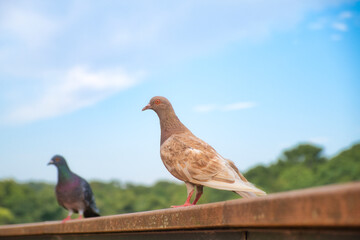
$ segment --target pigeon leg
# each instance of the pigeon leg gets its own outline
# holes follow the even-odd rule
[[[62,223],[64,223],[69,220],[71,220],[71,216],[73,213],[73,211],[71,210],[69,210],[68,215],[65,219],[62,220]]]
[[[190,203],[190,200],[194,192],[194,185],[188,182],[185,182],[187,189],[187,193],[188,195],[186,201],[183,205],[175,206],[170,206],[173,208],[184,207],[188,206],[192,206],[193,204]]]
[[[79,210],[79,215],[77,219],[83,219],[83,213],[84,211],[83,210]]]
[[[201,185],[197,185],[196,187],[196,191],[197,193],[195,199],[192,204],[195,205],[198,201],[200,198],[203,192],[203,186]]]

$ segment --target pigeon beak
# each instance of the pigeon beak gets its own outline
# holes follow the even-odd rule
[[[51,160],[47,165],[55,164],[54,163],[54,161]]]
[[[146,105],[142,110],[143,111],[148,110],[146,109],[151,109],[151,107],[150,103]]]

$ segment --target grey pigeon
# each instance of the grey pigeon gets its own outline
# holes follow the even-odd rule
[[[152,98],[149,103],[142,110],[152,109],[156,112],[160,120],[161,133],[160,150],[161,158],[166,168],[172,175],[180,180],[185,182],[188,194],[186,202],[180,206],[171,206],[178,207],[195,205],[200,198],[202,194],[204,186],[225,190],[233,191],[244,197],[253,197],[266,195],[265,192],[257,188],[246,179],[239,171],[233,162],[224,158],[213,148],[208,144],[194,135],[187,127],[183,125],[176,115],[174,110],[169,100],[164,97],[157,96]],[[197,193],[193,203],[189,202],[194,191],[196,186]]]
[[[78,219],[100,216],[99,211],[96,206],[95,199],[91,188],[88,182],[84,179],[71,171],[67,164],[65,158],[59,155],[55,155],[47,165],[56,165],[58,172],[58,180],[55,191],[57,200],[59,204],[63,207],[69,211],[68,216],[62,221],[65,222],[70,220],[73,213],[79,213]]]

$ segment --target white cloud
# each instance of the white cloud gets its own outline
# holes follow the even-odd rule
[[[321,30],[325,27],[328,22],[329,21],[325,18],[320,18],[315,21],[309,24],[309,29],[314,30]]]
[[[42,14],[29,10],[22,8],[9,7],[5,10],[1,11],[0,24],[0,29],[3,33],[2,34],[6,33],[15,40],[25,44],[30,47],[37,47],[42,46],[48,42],[57,32],[59,28],[59,23],[53,19]]]
[[[223,109],[225,111],[230,111],[246,109],[255,107],[257,105],[253,102],[240,102],[236,103],[230,104],[224,106]]]
[[[352,17],[353,16],[352,12],[348,11],[344,11],[340,13],[339,16],[340,19],[347,19]]]
[[[332,17],[321,17],[316,20],[317,21],[312,22],[308,25],[309,29],[314,30],[321,30],[325,28],[329,27],[329,26],[338,31],[342,31],[344,32],[348,30],[348,25],[343,22],[347,20],[348,19],[353,17],[353,16],[352,12],[348,11],[342,11],[338,16]],[[332,23],[330,22],[335,21]]]
[[[13,111],[6,117],[7,122],[16,123],[28,122],[60,115],[74,111],[81,108],[89,106],[109,96],[133,86],[139,82],[140,74],[130,75],[121,69],[105,69],[97,71],[92,71],[83,66],[76,66],[62,73],[55,72],[46,74],[48,82],[53,78],[57,78],[57,81],[49,85],[45,86],[41,94],[36,97],[34,101],[29,101],[19,106],[14,107]]]
[[[334,22],[332,25],[332,27],[336,30],[344,32],[346,32],[348,29],[347,25],[344,23],[338,22]]]
[[[203,112],[222,111],[234,111],[252,108],[256,106],[256,103],[252,102],[236,102],[236,103],[221,105],[212,104],[200,105],[194,107],[194,111],[197,112]]]
[[[136,84],[136,77],[117,70],[101,70],[97,71],[75,66],[85,64],[100,70],[109,65],[121,65],[136,72],[140,69],[151,69],[156,71],[170,63],[183,61],[217,51],[232,43],[244,40],[251,41],[263,41],[273,33],[293,28],[304,19],[307,13],[339,4],[340,0],[299,0],[289,1],[281,0],[275,1],[260,0],[252,1],[170,1],[166,3],[142,1],[111,1],[110,5],[99,1],[48,1],[3,1],[0,5],[0,37],[2,41],[0,48],[0,80],[3,87],[0,92],[8,94],[13,91],[12,96],[18,96],[10,105],[8,119],[25,122],[59,115],[91,105],[121,90]],[[229,111],[255,107],[251,105],[238,104],[219,106],[198,106],[196,111],[202,112],[215,111]],[[41,81],[36,79],[49,69],[54,69],[54,73],[50,73]],[[59,93],[68,98],[58,100]],[[15,84],[6,79],[17,79]],[[347,18],[350,14],[344,13],[342,18]],[[64,72],[58,69],[71,69]]]

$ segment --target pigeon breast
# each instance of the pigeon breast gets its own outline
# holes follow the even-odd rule
[[[61,183],[56,186],[56,195],[58,203],[65,208],[69,210],[71,210],[77,213],[79,209],[85,209],[84,197],[83,190],[80,184],[81,180],[80,178],[73,178],[73,180],[72,181],[64,182]]]

